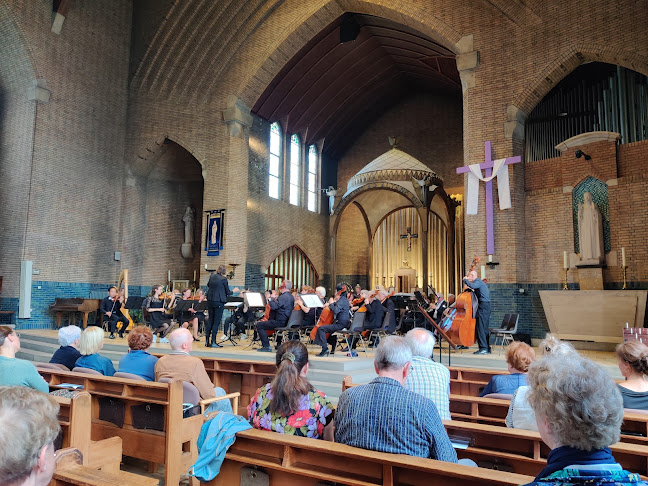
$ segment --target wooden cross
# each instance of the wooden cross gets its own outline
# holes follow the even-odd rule
[[[485,187],[486,195],[486,211],[487,233],[487,254],[491,255],[495,253],[494,246],[493,191],[493,186],[492,181],[487,182]],[[491,176],[494,165],[492,158],[492,146],[491,141],[485,141],[485,162],[480,164],[479,168],[485,170],[485,177]],[[520,156],[506,158],[505,164],[509,165],[522,162]],[[468,173],[470,170],[468,166],[463,166],[456,169],[458,174]]]
[[[401,239],[407,239],[407,251],[410,252],[411,250],[411,239],[414,238],[418,238],[418,234],[412,234],[411,231],[411,227],[407,227],[406,234],[400,236]]]

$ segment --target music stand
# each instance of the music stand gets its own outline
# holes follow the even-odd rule
[[[258,292],[246,292],[243,296],[244,301],[248,308],[254,311],[257,311],[262,309],[265,310],[266,304],[265,294]],[[256,325],[257,319],[251,323],[246,323],[246,326],[251,324],[255,327],[251,341],[247,347],[245,348],[246,350],[251,347],[256,343],[260,343],[260,338],[256,329]],[[250,325],[248,329],[253,328]],[[256,338],[254,337],[256,333]]]
[[[138,321],[140,320],[139,318],[141,315],[141,321],[143,321],[142,308],[145,297],[135,296],[129,296],[124,304],[124,308],[129,311],[137,311]]]
[[[439,345],[440,349],[439,360],[440,364],[442,361],[442,353],[441,355],[442,347],[441,343],[444,338],[448,343],[449,347],[448,349],[449,353],[448,360],[448,366],[452,365],[451,364],[451,350],[457,348],[457,347],[442,328],[435,322],[425,309],[419,303],[418,307],[421,312],[426,320],[437,330],[439,337]]]

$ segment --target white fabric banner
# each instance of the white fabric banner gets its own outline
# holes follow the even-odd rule
[[[508,167],[505,163],[507,159],[498,159],[493,162],[494,166],[491,176],[484,177],[480,168],[480,164],[475,164],[469,165],[470,172],[468,174],[468,189],[466,213],[472,215],[477,214],[478,207],[479,181],[487,182],[492,181],[496,176],[498,179],[498,185],[499,205],[502,210],[511,208],[510,189],[509,182]]]

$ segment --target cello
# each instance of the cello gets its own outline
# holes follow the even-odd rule
[[[475,342],[475,334],[476,320],[473,316],[473,292],[465,287],[464,291],[457,296],[455,303],[455,315],[450,328],[447,332],[448,337],[457,345],[472,346]],[[475,269],[480,261],[479,257],[475,256],[472,262],[469,272]]]
[[[319,319],[315,326],[311,331],[310,336],[311,341],[314,341],[319,327],[332,324],[334,320],[334,314],[327,305],[323,309]],[[342,289],[335,294],[336,298],[340,296],[342,292],[346,292],[346,285],[343,284]]]

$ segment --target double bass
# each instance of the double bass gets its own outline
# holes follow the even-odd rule
[[[475,334],[476,320],[473,316],[473,290],[467,289],[457,296],[455,303],[455,316],[450,329],[446,332],[449,338],[457,345],[462,345],[467,347],[472,346],[475,342]],[[479,262],[479,257],[475,256],[472,262],[469,272],[475,269]]]

